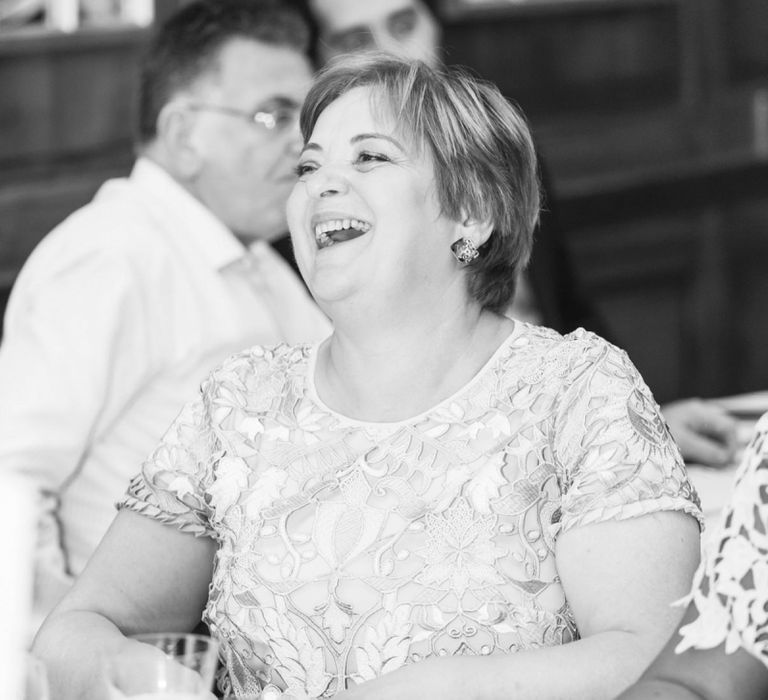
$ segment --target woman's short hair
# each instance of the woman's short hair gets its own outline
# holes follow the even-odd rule
[[[431,67],[422,62],[406,60],[378,52],[336,58],[318,75],[306,99],[301,116],[301,131],[306,144],[322,111],[339,97],[357,87],[370,87],[375,100],[390,111],[400,132],[418,148],[427,148],[433,160],[438,199],[444,215],[459,222],[467,218],[492,222],[494,231],[480,250],[481,255],[466,267],[469,292],[484,308],[504,312],[511,302],[518,274],[529,260],[540,203],[539,183],[534,145],[525,119],[520,110],[505,99],[496,86],[474,76],[463,68],[443,66]]]

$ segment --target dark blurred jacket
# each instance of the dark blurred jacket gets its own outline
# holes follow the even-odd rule
[[[576,272],[571,254],[561,227],[550,177],[545,162],[539,158],[543,202],[539,225],[535,233],[533,252],[528,269],[528,276],[544,325],[566,334],[581,326],[611,341],[611,335],[604,320],[597,311],[592,301],[586,294]]]

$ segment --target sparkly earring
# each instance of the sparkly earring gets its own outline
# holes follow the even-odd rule
[[[479,256],[479,251],[471,240],[462,237],[455,241],[451,246],[451,250],[457,261],[463,265],[469,264]]]

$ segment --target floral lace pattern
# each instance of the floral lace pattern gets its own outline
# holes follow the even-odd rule
[[[223,645],[228,674],[223,684],[237,694],[254,693],[270,682],[299,698],[329,697],[339,690],[432,655],[492,654],[566,643],[579,637],[557,570],[554,551],[558,533],[584,524],[671,509],[701,515],[681,460],[648,389],[624,353],[584,330],[563,337],[548,329],[520,325],[468,385],[427,412],[399,423],[362,423],[334,413],[316,396],[313,380],[317,345],[255,347],[228,360],[203,383],[200,399],[187,405],[134,481],[122,505],[203,536],[215,537],[219,545],[205,619]]]
[[[708,649],[724,644],[726,654],[743,648],[768,666],[768,413],[758,423],[735,478],[734,489],[730,502],[723,512],[710,546],[695,576],[691,594],[680,603],[693,603],[698,613],[697,618],[680,629],[681,640],[675,650],[679,653],[689,648]]]

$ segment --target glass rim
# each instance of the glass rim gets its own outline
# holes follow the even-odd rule
[[[196,633],[174,632],[148,632],[146,633],[139,633],[127,635],[128,638],[138,641],[150,640],[171,639],[177,640],[186,639],[191,639],[197,641],[219,643],[213,636]]]

